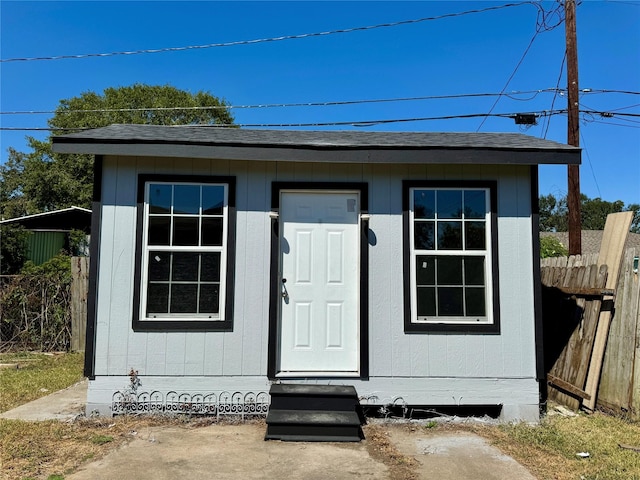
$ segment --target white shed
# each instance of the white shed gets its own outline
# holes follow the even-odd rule
[[[451,133],[251,130],[195,126],[116,125],[53,138],[54,152],[96,155],[91,270],[85,373],[90,378],[87,412],[118,413],[126,410],[191,411],[203,413],[265,411],[271,383],[353,385],[363,405],[454,406],[502,406],[502,419],[537,420],[543,377],[537,205],[539,164],[580,164],[580,148],[512,133]]]

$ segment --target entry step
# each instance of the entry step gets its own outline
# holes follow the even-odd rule
[[[268,413],[266,421],[269,425],[274,424],[289,424],[312,425],[362,425],[356,412],[332,411],[298,410],[273,410]]]
[[[352,386],[338,385],[298,384],[273,384],[270,390],[271,401],[266,421],[267,425],[265,440],[355,442],[362,440],[364,436],[361,426],[366,422],[359,403],[356,389]]]
[[[344,396],[352,396],[357,398],[357,394],[356,390],[353,386],[335,385],[298,384],[275,384],[271,386],[270,395],[303,395]]]

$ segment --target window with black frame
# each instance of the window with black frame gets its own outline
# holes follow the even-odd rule
[[[497,317],[494,313],[494,277],[495,223],[492,217],[492,186],[481,186],[477,182],[460,184],[424,182],[405,182],[405,193],[408,197],[407,224],[404,231],[408,238],[408,253],[409,281],[409,315],[406,330],[446,330],[455,325],[454,330],[467,329],[491,330],[497,327]]]
[[[228,287],[227,283],[229,211],[229,183],[197,183],[153,180],[144,182],[143,225],[140,246],[141,251],[140,286],[139,296],[140,302],[139,325],[149,322],[223,322],[228,319],[225,313],[225,301]]]

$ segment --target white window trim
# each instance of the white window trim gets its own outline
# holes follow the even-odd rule
[[[142,239],[142,250],[140,276],[140,292],[139,321],[144,322],[197,321],[195,322],[226,321],[227,267],[229,204],[229,184],[217,182],[213,183],[204,182],[200,183],[187,181],[165,181],[149,180],[144,182],[144,209]],[[224,187],[224,203],[222,216],[223,220],[222,246],[165,246],[148,244],[148,228],[150,216],[149,211],[149,189],[151,184],[171,185],[218,186]],[[204,253],[215,252],[221,252],[220,265],[219,310],[218,315],[182,313],[169,313],[165,315],[148,316],[146,312],[147,308],[147,296],[149,251],[184,252]],[[197,214],[180,214],[176,216],[185,216],[198,217],[200,221],[208,216],[203,217],[201,211]],[[173,212],[164,216],[173,217]],[[172,227],[169,234],[173,235]]]
[[[479,187],[465,186],[462,181],[460,186],[441,187],[431,186],[416,186],[408,188],[407,192],[409,196],[409,245],[410,289],[411,323],[418,324],[480,325],[493,325],[494,321],[493,263],[493,233],[491,214],[492,207],[491,202],[491,189],[487,187]],[[414,213],[414,194],[415,190],[427,190],[442,191],[446,190],[459,191],[481,190],[485,192],[485,200],[486,210],[484,219],[485,223],[485,250],[437,250],[437,228],[435,232],[436,244],[433,250],[415,250],[414,233],[415,222]],[[485,274],[485,316],[436,316],[420,318],[417,315],[417,283],[416,258],[421,255],[432,256],[480,256],[485,258],[484,266]],[[462,233],[464,246],[464,238],[465,230],[463,226]],[[465,221],[462,217],[463,225]],[[479,219],[470,219],[470,221]]]

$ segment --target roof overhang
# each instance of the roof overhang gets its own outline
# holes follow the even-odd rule
[[[54,231],[63,232],[75,229],[89,231],[91,223],[91,210],[81,207],[74,206],[63,209],[7,219],[0,221],[0,225],[21,225],[28,230],[35,231]]]
[[[111,125],[111,126],[53,138],[53,151],[59,153],[129,156],[217,159],[251,161],[274,161],[371,164],[580,164],[581,152],[579,148],[516,133],[383,132],[255,130],[194,126]]]

